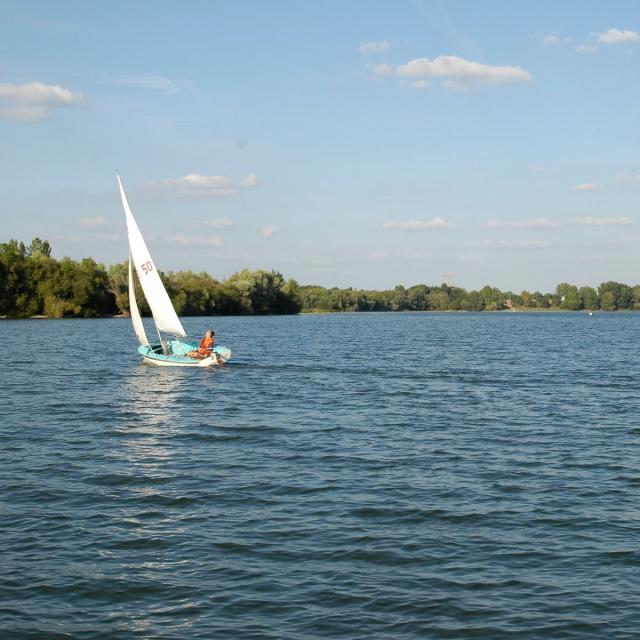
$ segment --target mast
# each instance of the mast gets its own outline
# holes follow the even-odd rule
[[[131,319],[134,329],[139,341],[142,346],[147,346],[149,342],[146,335],[142,321],[137,303],[132,266],[131,250],[129,250],[128,278],[129,294],[129,306]]]

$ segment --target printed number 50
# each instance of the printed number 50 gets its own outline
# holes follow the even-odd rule
[[[147,260],[147,262],[142,264],[141,267],[144,273],[147,274],[153,271],[153,266],[151,262]]]

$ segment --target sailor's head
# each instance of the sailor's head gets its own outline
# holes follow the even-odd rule
[[[212,329],[208,329],[206,332],[206,337],[211,337],[212,339],[215,335],[215,333]]]

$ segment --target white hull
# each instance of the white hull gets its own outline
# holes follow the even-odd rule
[[[223,363],[222,362],[218,362],[216,358],[208,357],[202,360],[196,360],[194,359],[192,363],[182,362],[174,362],[166,360],[160,360],[155,358],[143,357],[144,362],[158,366],[167,367],[202,367],[217,366]]]

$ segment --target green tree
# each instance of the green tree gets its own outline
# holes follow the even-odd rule
[[[2,315],[19,316],[24,316],[37,313],[37,307],[34,312],[33,290],[32,283],[28,275],[27,251],[23,242],[11,239],[6,243],[0,243],[0,273],[2,277],[0,284],[0,309]]]
[[[581,304],[583,309],[590,310],[599,309],[599,300],[597,291],[591,287],[585,286],[580,288],[578,294],[581,300]]]
[[[429,309],[432,310],[441,311],[448,310],[449,303],[449,299],[447,291],[440,289],[432,289],[428,296],[428,301]]]
[[[27,252],[27,256],[34,256],[40,254],[48,258],[51,257],[51,247],[48,241],[47,241],[37,237],[33,239]]]
[[[110,266],[107,271],[109,289],[113,297],[118,314],[129,316],[129,297],[128,274],[128,262],[124,262],[115,264]],[[142,299],[136,295],[138,302]]]
[[[413,285],[407,291],[407,302],[410,309],[418,311],[423,311],[428,309],[428,297],[430,293],[430,287],[423,285]]]
[[[599,294],[600,302],[600,308],[604,311],[612,311],[616,309],[615,296],[613,292],[609,290],[605,290]]]
[[[556,289],[556,296],[561,307],[568,310],[577,310],[582,308],[582,301],[576,286],[566,283],[560,283]]]
[[[501,310],[505,308],[504,302],[505,296],[499,289],[486,285],[479,292],[485,309],[493,311],[497,310]]]
[[[613,305],[613,308],[607,310],[624,309],[629,309],[633,308],[633,290],[628,285],[619,283],[614,281],[607,281],[609,282],[602,283],[599,288],[599,294],[601,301],[601,305],[605,295],[607,298],[607,306]],[[609,301],[610,297],[607,293],[611,293],[613,297],[613,303]]]
[[[523,290],[520,295],[521,296],[522,304],[525,307],[529,307],[533,306],[531,293],[529,291]]]
[[[461,309],[465,311],[480,311],[484,310],[485,306],[482,294],[477,291],[469,291],[461,303]]]
[[[246,313],[267,314],[297,313],[300,309],[300,304],[297,295],[297,284],[294,280],[287,283],[280,272],[260,270],[252,272],[246,269],[231,276],[227,281],[229,285],[233,286],[239,291],[241,304]]]

